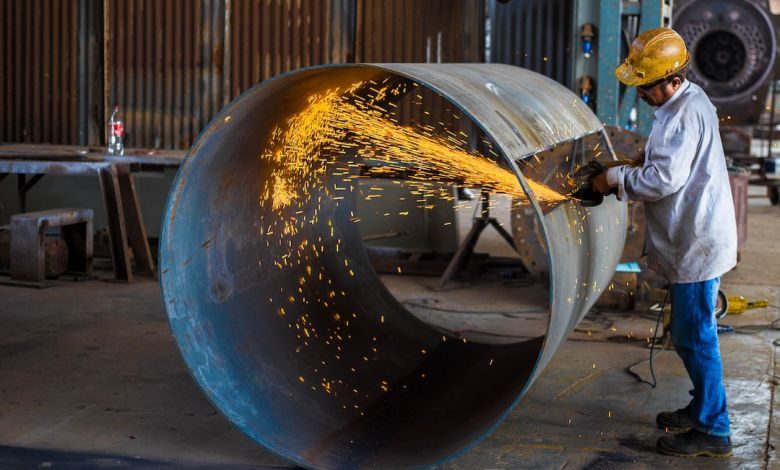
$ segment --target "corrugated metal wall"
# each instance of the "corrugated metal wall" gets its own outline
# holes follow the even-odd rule
[[[109,8],[109,101],[124,108],[129,146],[187,148],[219,109],[244,91],[266,79],[287,71],[313,65],[359,61],[436,62],[479,61],[483,60],[483,2],[439,0],[420,2],[409,0],[210,0],[190,1],[116,0]]]
[[[0,141],[71,143],[77,142],[79,137],[78,51],[78,5],[70,0],[2,0],[0,4],[0,98]]]
[[[349,7],[353,0],[116,0],[107,3],[108,37],[107,53],[109,93],[107,106],[118,104],[123,111],[126,124],[128,145],[138,147],[187,148],[220,108],[244,91],[266,79],[289,70],[307,66],[348,60],[352,47],[341,32],[345,28],[350,32]]]
[[[357,62],[484,62],[484,2],[480,0],[429,0],[425,1],[407,0],[357,0],[357,20],[355,45]]]
[[[513,0],[506,3],[490,0],[489,5],[489,13],[491,25],[490,62],[511,64],[530,69],[543,74],[572,88],[572,64],[571,53],[574,0]]]
[[[356,0],[355,54],[357,62],[484,62],[484,2],[480,0],[430,0],[423,2],[412,0],[385,1],[381,0]],[[397,103],[399,112],[398,118],[400,123],[444,128],[454,132],[463,131],[471,135],[474,131],[469,121],[453,117],[458,112],[447,109],[451,106],[430,89],[420,89]],[[425,105],[414,105],[417,100]]]
[[[295,68],[323,63],[396,61],[401,62],[467,62],[484,60],[485,1],[492,25],[490,60],[531,68],[571,87],[570,54],[574,0],[513,0],[506,3],[490,0],[115,0],[100,2],[92,0],[5,0],[0,3],[0,67],[0,141],[97,144],[104,141],[105,110],[115,103],[123,108],[129,147],[187,148],[216,112],[241,92],[267,78]]]
[[[0,141],[75,144],[99,144],[104,142],[106,111],[116,103],[122,109],[129,147],[187,148],[216,113],[237,95],[263,80],[286,71],[310,65],[359,61],[437,62],[482,61],[484,57],[484,0],[125,0],[5,0],[0,3],[0,48],[2,52],[0,80]]]
[[[230,66],[228,78],[230,94],[233,98],[261,81],[287,71],[314,65],[348,62],[352,61],[353,45],[352,39],[354,0],[231,0],[229,4],[230,27],[229,48],[229,59]]]
[[[355,0],[168,0],[119,0],[109,3],[108,20],[110,34],[108,43],[109,89],[108,105],[118,104],[125,112],[128,146],[144,147],[187,148],[219,110],[242,92],[267,78],[300,67],[349,60],[352,48],[349,33],[352,29],[349,7]]]
[[[225,86],[224,54],[225,46],[225,0],[175,0],[169,1],[147,0],[114,0],[106,3],[106,55],[108,92],[106,106],[120,105],[127,132],[127,145],[135,147],[170,148],[186,148],[208,121],[229,99]]]

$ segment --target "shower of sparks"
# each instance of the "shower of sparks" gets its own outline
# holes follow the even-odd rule
[[[494,160],[465,150],[468,136],[445,130],[444,136],[434,135],[432,126],[413,127],[400,125],[381,104],[385,97],[402,93],[397,88],[383,87],[367,99],[356,93],[364,84],[357,83],[343,92],[337,89],[310,96],[306,109],[290,118],[285,126],[274,129],[268,147],[261,158],[273,163],[272,184],[267,186],[261,198],[272,202],[275,211],[306,197],[312,189],[323,187],[321,179],[327,175],[327,165],[344,164],[336,158],[345,156],[349,150],[355,150],[357,157],[373,163],[368,169],[370,176],[379,176],[404,171],[410,173],[408,183],[422,192],[435,191],[433,182],[450,181],[470,187],[480,187],[491,193],[512,195],[520,204],[528,199],[514,172],[501,166]],[[528,184],[538,200],[545,202],[561,202],[567,200],[565,196],[542,184],[529,180]],[[349,167],[356,168],[361,166],[352,162]]]
[[[405,187],[413,197],[418,209],[429,210],[440,200],[461,207],[452,195],[451,186],[477,187],[491,194],[511,195],[515,205],[528,204],[528,198],[513,170],[498,163],[499,157],[488,140],[481,140],[486,156],[475,150],[469,135],[461,131],[453,132],[441,122],[438,128],[428,125],[401,126],[397,117],[395,101],[418,85],[386,82],[356,83],[345,89],[334,89],[310,96],[304,109],[273,130],[260,157],[268,172],[259,199],[263,215],[256,225],[268,249],[259,264],[264,271],[293,269],[296,285],[280,287],[278,295],[268,299],[279,319],[285,323],[297,340],[296,353],[302,353],[315,343],[321,357],[303,370],[290,371],[290,379],[305,389],[328,394],[344,409],[363,415],[363,406],[375,400],[378,394],[406,391],[406,387],[378,377],[377,387],[359,389],[351,378],[362,374],[377,375],[373,364],[382,354],[383,338],[353,338],[351,331],[355,322],[371,322],[380,327],[392,321],[381,312],[355,311],[342,287],[357,275],[345,250],[334,207],[360,196],[367,201],[382,198],[385,188],[371,184],[364,193],[358,187],[358,179],[385,178]],[[527,178],[528,185],[539,202],[555,204],[567,201],[568,197],[541,183]],[[351,371],[352,377],[329,377],[330,363],[341,363],[341,369]],[[419,351],[421,356],[429,357],[439,344],[447,343],[447,337],[443,336]],[[465,347],[469,339],[462,337],[450,344],[454,347]],[[412,103],[421,106],[423,97],[414,93]],[[361,218],[352,211],[348,220],[357,224]],[[409,216],[409,211],[398,211],[399,216]],[[420,373],[420,379],[429,379],[427,373]],[[331,262],[326,263],[318,259],[327,256]],[[321,354],[323,350],[331,351],[327,358]]]

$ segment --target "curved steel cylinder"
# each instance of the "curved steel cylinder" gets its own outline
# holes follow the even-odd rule
[[[492,430],[511,411],[562,342],[609,284],[624,244],[627,207],[610,196],[599,207],[583,208],[569,201],[552,206],[541,203],[521,167],[561,144],[604,132],[596,116],[568,89],[534,72],[501,64],[375,64],[316,67],[288,73],[251,89],[222,111],[194,144],[172,187],[164,219],[160,257],[161,286],[174,337],[192,374],[216,407],[248,436],[285,459],[308,468],[417,468],[432,465],[465,450]],[[545,331],[524,340],[501,345],[462,340],[418,319],[390,292],[370,264],[355,222],[354,204],[347,199],[338,201],[323,188],[340,178],[334,172],[323,175],[322,190],[310,189],[306,201],[285,217],[313,216],[301,231],[274,240],[264,224],[280,214],[260,195],[267,194],[274,166],[262,158],[274,129],[308,106],[312,95],[350,88],[353,83],[383,83],[389,79],[434,91],[476,124],[497,151],[501,164],[515,175],[527,197],[524,210],[535,222],[549,268],[549,311],[545,311]],[[303,263],[275,264],[283,256],[281,245],[292,247],[316,245]],[[568,169],[573,162],[561,155],[559,165]],[[598,152],[612,153],[607,140]],[[312,272],[326,273],[318,284]]]
[[[716,2],[697,0],[684,0],[675,4],[673,25],[685,40],[692,57],[689,79],[703,87],[727,124],[755,123],[763,107],[757,103],[763,103],[776,67],[778,51],[775,20],[767,9],[766,2],[761,3],[748,0],[727,0]]]

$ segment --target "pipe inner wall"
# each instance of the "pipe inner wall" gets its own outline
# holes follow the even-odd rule
[[[568,175],[589,158],[615,158],[598,120],[572,92],[543,76],[516,67],[494,64],[376,64],[315,67],[286,74],[250,89],[222,111],[197,140],[173,185],[165,214],[160,249],[160,283],[173,334],[192,375],[218,409],[249,437],[287,460],[307,468],[417,468],[429,466],[462,452],[490,432],[513,408],[558,347],[608,285],[623,249],[627,207],[610,196],[600,206],[583,209],[569,199]],[[381,203],[394,207],[387,185],[408,201],[417,197],[419,213],[429,220],[432,207],[458,207],[454,186],[470,187],[510,201],[514,216],[530,227],[521,242],[531,245],[546,268],[537,288],[518,291],[517,302],[525,307],[517,322],[522,333],[501,342],[462,333],[450,323],[438,323],[410,310],[400,287],[371,263],[365,226],[374,215],[366,204]],[[483,305],[499,301],[484,288],[464,301]]]

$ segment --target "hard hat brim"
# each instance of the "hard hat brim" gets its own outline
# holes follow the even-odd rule
[[[628,63],[624,62],[615,69],[615,75],[618,80],[625,85],[630,86],[640,86],[646,84],[646,80],[639,78],[636,73],[633,67]]]

